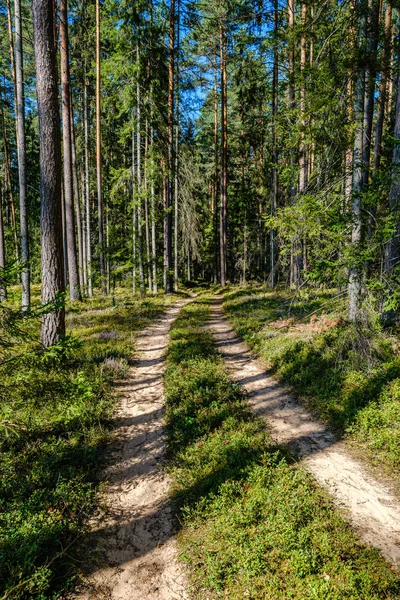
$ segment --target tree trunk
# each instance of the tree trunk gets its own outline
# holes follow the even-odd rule
[[[149,152],[149,124],[146,116],[145,135],[145,152],[144,171],[145,193],[145,199],[144,203],[145,213],[145,230],[146,252],[147,278],[148,276],[148,291],[151,292],[153,288],[152,281],[151,258],[150,257],[150,238],[149,215],[149,209],[148,194],[149,190],[148,181],[148,174]]]
[[[141,99],[140,92],[139,73],[136,87],[137,93],[137,142],[136,146],[137,154],[137,218],[138,240],[139,277],[140,287],[140,295],[145,296],[144,282],[143,259],[143,246],[142,223],[142,200],[141,196],[142,190],[142,179],[141,156]],[[136,51],[138,69],[140,69],[139,47],[137,44]]]
[[[104,230],[103,207],[102,175],[101,154],[101,66],[100,33],[100,0],[96,0],[96,163],[97,185],[98,215],[98,230],[99,252],[99,261],[102,295],[106,296],[106,284],[104,254]]]
[[[91,242],[91,227],[90,204],[90,192],[89,169],[89,126],[88,103],[87,94],[86,71],[86,63],[85,65],[84,103],[84,136],[85,142],[84,146],[85,164],[85,179],[86,221],[86,244],[87,274],[88,296],[93,297],[92,263]]]
[[[379,105],[376,123],[376,130],[374,150],[373,174],[376,175],[380,167],[382,151],[382,137],[385,114],[385,110],[387,101],[387,86],[390,66],[391,42],[391,31],[392,9],[391,1],[389,0],[386,5],[385,16],[385,26],[384,43],[382,65],[382,73],[379,92]]]
[[[277,136],[278,95],[278,78],[279,74],[278,67],[278,1],[274,0],[274,60],[273,71],[272,94],[272,160],[273,164],[272,169],[271,208],[271,215],[275,218],[277,211],[278,183],[278,159]],[[271,273],[270,277],[271,283],[271,287],[274,288],[276,283],[276,247],[275,230],[271,226],[270,235],[270,269]]]
[[[226,26],[220,16],[220,56],[221,88],[221,162],[220,207],[220,272],[221,280],[220,282],[222,287],[226,286],[227,224],[227,187],[228,183],[227,176],[227,81],[226,48]]]
[[[60,44],[61,66],[62,105],[63,138],[64,176],[64,195],[66,227],[66,237],[68,266],[70,299],[74,301],[81,300],[76,249],[75,232],[74,201],[72,163],[71,107],[69,64],[68,15],[67,0],[60,0]]]
[[[73,188],[75,212],[75,220],[77,229],[78,249],[79,284],[81,292],[83,291],[86,284],[84,273],[84,258],[83,223],[81,209],[81,203],[79,190],[80,190],[79,186],[78,169],[76,153],[75,127],[74,118],[74,112],[73,108],[72,95],[70,95],[70,116],[71,138],[71,151],[73,179]]]
[[[168,202],[167,181],[165,171],[165,160],[163,156],[161,158],[162,182],[162,199],[164,215],[163,224],[163,281],[164,289],[167,290],[168,278],[168,251],[167,247],[168,243],[168,229],[167,212]]]
[[[363,190],[367,189],[369,182],[370,165],[371,143],[376,80],[376,57],[379,33],[380,0],[371,0],[370,21],[367,33],[367,44],[366,51],[367,67],[365,71],[365,89],[364,112],[363,141]]]
[[[64,291],[62,234],[61,225],[61,158],[60,123],[56,63],[56,54],[54,41],[53,0],[32,0],[33,16],[37,98],[39,119],[40,163],[41,183],[40,187],[41,205],[41,249],[42,271],[42,304],[56,303],[42,318],[41,338],[42,344],[47,347],[58,342],[65,334],[65,308],[58,295]]]
[[[305,193],[307,186],[308,167],[307,162],[307,149],[305,143],[305,129],[306,125],[305,112],[306,89],[305,72],[307,57],[306,25],[307,21],[307,4],[302,2],[302,11],[301,20],[302,28],[301,41],[300,64],[301,77],[300,100],[301,126],[300,159],[299,157],[299,193],[301,194]]]
[[[386,302],[389,296],[398,286],[398,282],[393,280],[395,269],[399,266],[400,256],[400,204],[399,200],[400,196],[400,72],[398,76],[394,133],[395,143],[393,151],[392,168],[392,180],[390,190],[389,200],[390,214],[393,220],[394,230],[392,235],[385,247],[384,266],[385,277],[388,283],[385,300]],[[385,301],[382,314],[382,321],[387,325],[394,325],[396,320],[397,311],[385,309]]]
[[[179,258],[178,248],[179,238],[179,204],[178,175],[179,153],[179,57],[180,35],[180,0],[177,0],[177,35],[176,58],[176,106],[175,147],[174,183],[175,190],[174,193],[175,200],[174,209],[175,207],[174,216],[174,290],[178,292],[179,264],[178,258]]]
[[[7,0],[7,12],[8,28],[10,51],[10,58],[12,77],[13,81],[14,95],[15,117],[16,135],[16,140],[18,140],[18,122],[17,99],[18,95],[17,90],[17,85],[15,63],[15,54],[14,41],[12,29],[12,17],[11,4],[10,0]]]
[[[356,127],[355,132],[353,156],[352,213],[352,230],[351,239],[353,255],[352,262],[349,271],[348,294],[349,298],[349,320],[355,322],[359,320],[360,309],[362,272],[360,257],[362,229],[362,216],[361,212],[362,204],[363,178],[363,149],[364,133],[363,129],[364,123],[365,81],[365,66],[363,62],[363,52],[365,44],[366,28],[366,15],[365,2],[363,1],[360,7],[358,40],[359,62],[357,72],[357,78],[355,96],[355,109],[354,113]]]
[[[173,195],[174,167],[174,72],[175,50],[175,0],[170,0],[169,48],[169,70],[168,93],[168,151],[167,194],[167,199],[165,215],[165,238],[166,260],[166,273],[165,290],[167,294],[173,292],[172,270],[173,266],[172,261],[172,217]]]
[[[4,302],[7,298],[7,290],[5,280],[4,280],[2,271],[3,271],[6,265],[5,248],[4,228],[3,213],[3,189],[0,189],[0,302]]]
[[[23,68],[22,29],[21,0],[15,0],[15,62],[17,91],[16,106],[16,111],[18,126],[17,146],[18,150],[18,163],[20,206],[20,227],[22,271],[22,310],[29,310],[30,306],[30,280],[28,216],[26,170],[26,151],[25,128],[25,114],[24,91]]]
[[[218,118],[218,104],[217,81],[217,56],[215,57],[214,72],[214,171],[213,194],[213,224],[214,246],[214,283],[216,284],[218,280],[218,257],[219,253],[218,234],[218,186],[219,176],[218,151],[219,147],[218,130],[219,125]]]
[[[152,155],[151,184],[151,229],[152,257],[153,279],[153,293],[157,293],[158,289],[157,282],[157,272],[156,239],[156,226],[155,203],[154,173],[154,156],[153,141],[154,135],[153,128],[151,125],[151,133]],[[151,117],[152,120],[152,114]]]
[[[3,136],[4,152],[4,160],[5,166],[7,187],[9,195],[10,204],[11,210],[11,219],[13,231],[13,235],[15,256],[18,263],[19,258],[18,237],[15,206],[13,190],[12,186],[10,164],[8,148],[7,133],[4,108],[3,106],[2,111]]]
[[[136,294],[137,272],[137,220],[136,197],[135,182],[136,184],[136,169],[135,146],[135,137],[134,122],[132,119],[132,205],[133,209],[132,218],[132,249],[133,271],[133,282],[132,291],[134,295]]]

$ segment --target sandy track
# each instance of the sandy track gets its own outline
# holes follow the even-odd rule
[[[244,342],[239,339],[222,311],[222,298],[216,298],[212,305],[211,319],[208,324],[231,377],[243,385],[248,394],[249,403],[258,415],[266,419],[273,438],[279,443],[286,444],[300,457],[305,468],[312,473],[318,482],[328,489],[338,504],[344,507],[353,526],[362,539],[378,548],[387,559],[394,564],[400,565],[400,504],[396,497],[383,485],[372,477],[359,462],[349,456],[344,443],[337,443],[333,435],[322,424],[317,422],[290,394],[287,390],[269,375],[262,363],[255,359]]]
[[[121,398],[116,420],[117,438],[110,465],[103,477],[109,482],[104,495],[105,512],[93,519],[91,531],[84,543],[84,555],[88,555],[88,588],[74,598],[84,599],[95,598],[119,600],[166,600],[187,599],[185,576],[178,562],[168,494],[169,480],[164,471],[165,439],[163,428],[163,382],[164,362],[163,357],[168,341],[169,329],[179,310],[187,301],[180,301],[166,312],[156,323],[143,331],[138,338],[136,345],[138,360],[121,386]]]

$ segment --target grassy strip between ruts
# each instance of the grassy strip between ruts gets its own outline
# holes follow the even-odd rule
[[[210,334],[202,328],[209,314],[208,298],[200,298],[182,310],[172,329],[165,379],[167,404],[166,412],[171,475],[173,479],[173,498],[180,527],[179,540],[181,555],[187,565],[192,585],[191,598],[201,600],[224,597],[240,600],[245,598],[278,600],[287,598],[329,600],[357,599],[362,600],[400,598],[400,584],[397,576],[375,550],[362,545],[338,512],[333,507],[327,495],[317,487],[312,478],[294,463],[285,449],[273,446],[261,422],[250,413],[240,388],[228,379]]]
[[[244,339],[254,351],[267,361],[273,372],[293,387],[307,407],[332,428],[340,436],[344,434],[351,436],[369,457],[372,463],[388,468],[394,475],[400,472],[400,361],[398,337],[392,332],[382,330],[371,308],[368,315],[369,319],[364,326],[352,324],[346,321],[345,302],[334,290],[301,290],[296,297],[289,291],[264,292],[262,288],[247,287],[228,290],[224,296],[224,309],[238,334]]]
[[[19,322],[22,333],[10,347],[4,348],[0,369],[1,386],[0,399],[0,598],[57,598],[72,584],[77,563],[73,543],[85,533],[85,524],[96,503],[97,475],[110,429],[110,421],[115,397],[111,392],[111,384],[125,374],[134,350],[134,340],[137,332],[152,321],[164,307],[167,298],[161,296],[136,300],[126,290],[118,289],[115,306],[110,298],[97,297],[68,307],[68,334],[74,336],[45,352],[37,347],[38,319],[26,319]]]

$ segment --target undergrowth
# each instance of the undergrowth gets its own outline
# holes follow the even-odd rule
[[[103,449],[110,433],[110,419],[114,404],[111,383],[124,376],[133,354],[135,333],[156,317],[162,309],[166,299],[162,295],[152,299],[132,300],[127,292],[120,289],[114,306],[111,300],[98,297],[68,306],[67,321],[69,338],[44,352],[38,343],[38,317],[20,318],[12,305],[2,308],[4,318],[0,346],[0,569],[0,598],[58,598],[73,582],[78,562],[74,552],[74,544],[84,533],[88,517],[95,507],[98,482],[96,475],[104,455]]]
[[[343,300],[335,297],[334,292],[304,291],[294,300],[288,292],[265,293],[262,289],[247,289],[230,290],[224,297],[224,306],[226,313],[239,335],[246,340],[252,349],[264,358],[274,373],[291,385],[305,404],[340,436],[349,435],[367,451],[371,460],[397,473],[400,469],[400,359],[397,339],[377,326],[356,326],[346,321]],[[328,326],[324,332],[324,322]]]
[[[207,299],[201,298],[182,310],[172,329],[165,378],[167,407],[166,411],[170,468],[173,479],[173,500],[180,529],[179,538],[181,556],[188,566],[192,585],[190,593],[192,599],[219,598],[269,600],[299,599],[332,600],[354,599],[363,600],[400,598],[400,585],[396,576],[376,551],[361,544],[328,499],[327,495],[316,486],[313,479],[294,464],[287,450],[273,446],[261,421],[250,413],[240,387],[228,379],[209,333],[202,328],[209,311]]]

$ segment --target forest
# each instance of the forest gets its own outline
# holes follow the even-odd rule
[[[0,599],[209,600],[220,598],[264,600],[400,600],[400,6],[393,0],[39,0],[0,0],[0,492]]]

